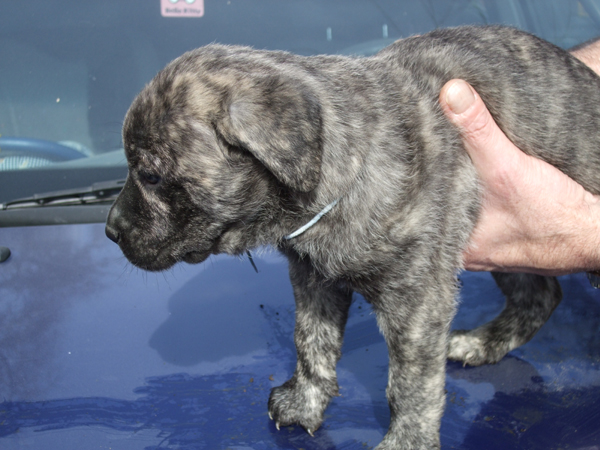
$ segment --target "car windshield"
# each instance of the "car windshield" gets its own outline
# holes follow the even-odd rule
[[[127,168],[122,148],[121,127],[123,118],[136,93],[169,61],[186,51],[212,42],[249,45],[260,49],[280,49],[304,55],[331,53],[370,55],[397,39],[436,28],[468,24],[502,23],[525,29],[566,49],[600,34],[600,0],[572,1],[533,0],[526,2],[514,0],[404,0],[400,1],[326,0],[101,0],[24,0],[11,2],[3,1],[0,10],[0,203],[39,193],[89,185],[126,176]]]

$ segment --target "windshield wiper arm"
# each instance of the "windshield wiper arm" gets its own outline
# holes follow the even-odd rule
[[[114,202],[126,181],[122,179],[94,183],[90,186],[85,188],[79,188],[36,194],[30,197],[19,199],[0,204],[0,210],[8,210],[24,208],[79,205]]]

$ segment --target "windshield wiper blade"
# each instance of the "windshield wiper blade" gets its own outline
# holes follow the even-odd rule
[[[115,180],[99,182],[95,183],[88,187],[63,190],[38,194],[25,198],[15,200],[0,204],[0,210],[8,210],[24,208],[79,205],[114,202],[120,192],[125,184],[125,179]]]

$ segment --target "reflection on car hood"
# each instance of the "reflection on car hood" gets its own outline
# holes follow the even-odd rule
[[[293,341],[294,303],[284,258],[265,248],[254,253],[258,274],[245,259],[219,256],[195,266],[179,265],[164,274],[150,274],[131,267],[117,247],[105,237],[103,224],[0,229],[0,246],[9,247],[13,255],[0,265],[0,398],[0,449],[33,448],[78,450],[104,443],[107,447],[126,450],[161,447],[188,449],[289,449],[373,448],[382,438],[390,420],[385,394],[387,371],[387,350],[369,305],[358,295],[352,306],[338,372],[342,396],[332,399],[324,424],[311,439],[300,427],[284,427],[278,432],[266,412],[270,389],[286,381],[294,372],[295,354]],[[562,278],[565,299],[536,338],[495,365],[474,368],[448,363],[447,406],[442,425],[442,449],[497,449],[596,448],[600,435],[600,303],[582,275]],[[504,303],[489,274],[463,274],[462,302],[454,327],[469,329],[495,315]]]

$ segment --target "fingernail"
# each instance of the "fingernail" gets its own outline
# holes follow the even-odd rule
[[[458,115],[466,111],[475,101],[475,97],[473,92],[468,83],[462,80],[457,80],[450,86],[446,92],[446,102],[453,113]]]

